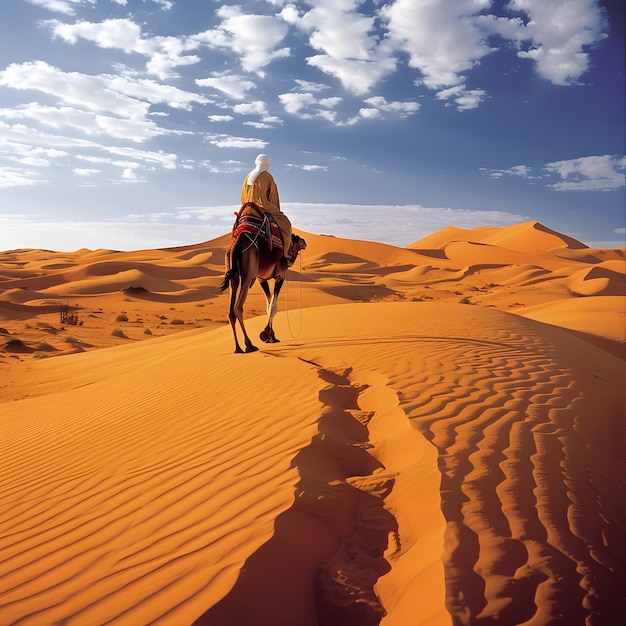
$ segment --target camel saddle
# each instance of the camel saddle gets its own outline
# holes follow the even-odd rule
[[[242,205],[239,211],[235,213],[236,217],[232,232],[232,238],[231,249],[235,245],[241,235],[245,233],[249,236],[253,242],[258,238],[264,239],[271,251],[274,247],[283,248],[282,240],[279,228],[271,214],[255,203],[249,202]]]

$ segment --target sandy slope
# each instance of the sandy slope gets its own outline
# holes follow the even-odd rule
[[[217,294],[227,237],[201,245],[160,251],[51,253],[41,250],[2,253],[0,307],[6,342],[0,357],[0,433],[4,451],[0,468],[0,624],[211,624],[407,626],[417,624],[615,624],[623,610],[626,458],[623,263],[624,251],[592,250],[534,223],[504,229],[448,230],[406,249],[306,234],[308,249],[288,282],[289,311],[279,313],[276,328],[283,341],[250,355],[234,355],[230,327],[224,325],[227,296]],[[259,288],[248,306],[249,328],[255,338],[265,322]],[[58,321],[59,304],[70,298],[83,324],[63,328]]]

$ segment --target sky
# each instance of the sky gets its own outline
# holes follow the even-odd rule
[[[19,248],[135,250],[196,244],[228,233],[232,226],[242,183],[259,153],[269,154],[283,209],[297,230],[406,246],[449,225],[465,228],[505,226],[533,220],[595,248],[625,246],[624,4],[622,0],[254,0],[240,3],[216,0],[3,0],[0,27],[0,251]]]

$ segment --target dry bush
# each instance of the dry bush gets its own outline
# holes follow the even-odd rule
[[[62,305],[60,313],[60,320],[61,324],[66,325],[78,325],[78,314],[75,308],[65,301]]]

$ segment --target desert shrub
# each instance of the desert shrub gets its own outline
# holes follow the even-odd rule
[[[123,314],[119,314],[116,318],[115,321],[120,322],[128,322],[129,319],[127,315]]]
[[[472,302],[469,297],[468,298],[467,296],[458,301],[461,304],[472,305],[476,305],[479,303],[477,302]]]
[[[175,318],[176,319],[172,319],[170,323],[172,325],[183,325],[185,324],[184,320]]]
[[[60,320],[61,324],[74,325],[78,325],[78,314],[75,308],[65,302],[62,305],[60,313]]]
[[[114,329],[111,334],[112,336],[120,338],[127,338],[127,337],[124,332],[120,329]]]
[[[42,352],[36,352],[33,354],[33,358],[38,359],[43,359],[48,358],[48,355],[46,353]]]
[[[136,295],[144,293],[148,293],[147,289],[140,285],[129,285],[122,288],[123,289],[120,290],[126,294],[132,294]]]

